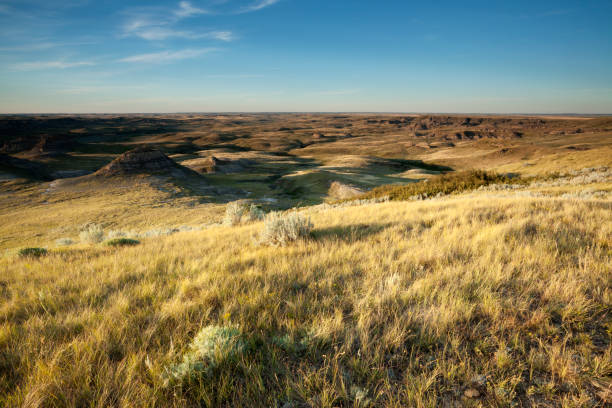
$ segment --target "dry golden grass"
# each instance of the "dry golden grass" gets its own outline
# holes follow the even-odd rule
[[[140,144],[155,145],[181,163],[194,163],[211,155],[234,161],[239,174],[210,174],[189,181],[156,174],[107,179],[83,178],[50,183],[27,181],[0,174],[0,250],[0,300],[0,407],[181,407],[185,406],[264,407],[427,407],[486,406],[601,407],[612,404],[612,358],[612,182],[608,169],[601,168],[552,178],[548,173],[612,165],[610,118],[515,118],[486,117],[482,125],[463,124],[463,118],[417,118],[419,123],[441,121],[438,125],[413,126],[409,117],[385,115],[244,115],[172,115],[161,117],[86,117],[68,130],[104,143],[77,144],[65,155],[40,156],[27,149],[15,156],[45,162],[51,170],[96,170],[127,149]],[[537,176],[524,183],[488,186],[466,193],[426,201],[324,204],[300,210],[315,224],[310,238],[276,247],[260,245],[263,223],[250,216],[233,226],[220,226],[227,202],[248,196],[277,207],[323,202],[333,180],[363,188],[435,177],[443,166],[458,170],[475,168]],[[126,236],[141,242],[132,246],[77,243],[81,226],[90,222],[103,225],[111,242],[127,243]],[[183,225],[205,229],[165,236],[163,231]],[[37,132],[65,134],[67,129],[47,129],[42,121]],[[483,138],[458,138],[465,131],[485,132]],[[161,233],[137,234],[158,228]],[[507,132],[520,129],[520,137]]]
[[[86,246],[56,250],[38,260],[8,256],[0,259],[0,406],[161,406],[266,406],[271,407],[392,406],[604,406],[601,385],[609,386],[612,371],[611,318],[612,204],[605,200],[567,200],[551,198],[498,198],[485,192],[474,196],[422,202],[395,202],[347,208],[306,210],[315,225],[312,238],[286,247],[257,246],[254,238],[263,224],[215,228],[143,240],[140,246],[119,248]],[[224,357],[221,347],[213,359],[201,361],[203,369],[182,381],[168,381],[168,370],[180,363],[198,332],[207,327],[231,328],[240,335],[240,347]]]
[[[51,183],[37,184],[0,197],[0,250],[26,245],[33,246],[47,245],[57,239],[66,237],[77,238],[82,225],[89,222],[103,224],[106,229],[118,229],[144,231],[157,228],[165,228],[186,225],[197,225],[215,222],[224,211],[224,205],[207,204],[202,205],[196,197],[182,196],[180,190],[174,186],[156,182],[162,189],[143,179],[112,180],[105,184],[97,182],[80,183],[72,187],[53,188]],[[49,193],[44,191],[50,189]]]

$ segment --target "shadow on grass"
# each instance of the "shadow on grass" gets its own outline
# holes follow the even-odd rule
[[[392,225],[388,223],[386,224],[358,224],[347,226],[340,226],[313,230],[311,234],[312,238],[318,241],[335,241],[354,242],[362,240],[378,233]]]

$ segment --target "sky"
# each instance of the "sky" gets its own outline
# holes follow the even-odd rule
[[[436,1],[386,0],[167,0],[161,1],[95,0],[0,0],[0,113],[122,113],[169,112],[434,112],[457,113],[612,113],[612,0],[553,1],[541,0]]]

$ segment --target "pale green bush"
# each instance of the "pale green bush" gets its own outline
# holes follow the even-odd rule
[[[166,385],[170,382],[180,382],[201,375],[208,373],[213,368],[226,361],[236,357],[245,351],[246,345],[242,337],[241,331],[237,327],[229,326],[208,326],[201,329],[192,342],[188,351],[183,357],[182,362],[172,366],[167,369],[165,375]]]
[[[265,217],[264,228],[260,234],[259,243],[265,245],[280,246],[284,246],[289,243],[308,236],[313,228],[310,218],[305,217],[297,212],[287,213],[274,212],[269,214]]]
[[[111,230],[106,233],[106,237],[107,239],[126,238],[128,237],[128,233],[125,232],[120,230]]]
[[[249,222],[260,221],[264,219],[265,217],[265,212],[255,204],[251,204],[246,212],[243,217],[243,221]]]
[[[233,226],[245,222],[259,221],[264,219],[265,215],[264,211],[255,204],[249,204],[237,201],[227,204],[225,215],[223,221],[223,225]]]
[[[79,235],[81,242],[92,244],[99,243],[104,240],[104,230],[102,226],[98,224],[92,223],[88,223],[83,226]]]
[[[68,246],[74,244],[74,242],[72,239],[68,238],[60,238],[56,240],[55,243],[58,246]]]
[[[238,202],[232,202],[227,204],[223,222],[224,225],[231,226],[238,225],[241,221],[242,217],[246,210],[246,206],[242,203]]]

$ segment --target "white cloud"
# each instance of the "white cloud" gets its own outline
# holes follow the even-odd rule
[[[40,42],[34,42],[25,44],[9,46],[0,47],[0,51],[5,52],[25,52],[43,50],[54,48],[63,47],[72,47],[84,45],[91,45],[97,43],[93,41],[87,42],[88,41],[72,42],[48,42],[42,41]]]
[[[262,9],[273,5],[277,3],[280,0],[260,0],[252,4],[241,9],[240,12],[243,13],[257,11]]]
[[[35,62],[29,62],[17,64],[13,66],[13,69],[25,71],[32,70],[57,69],[62,69],[85,66],[91,66],[96,65],[92,62],[88,61],[75,61],[71,62],[61,61],[37,61]]]
[[[209,37],[222,41],[228,42],[232,41],[236,38],[234,34],[230,31],[214,31],[207,34]]]
[[[159,41],[173,38],[192,39],[190,40],[201,39],[214,39],[227,42],[233,41],[235,39],[235,35],[230,31],[215,31],[203,33],[196,33],[189,31],[183,31],[165,27],[145,27],[147,28],[138,29],[131,32],[131,35],[150,41]]]
[[[177,12],[162,14],[157,10],[142,11],[131,16],[131,19],[126,22],[123,27],[123,37],[136,37],[150,41],[162,41],[167,39],[176,38],[195,40],[196,39],[214,39],[227,42],[234,40],[235,36],[231,31],[221,30],[206,32],[196,32],[177,28],[178,22],[184,18],[198,14],[206,13],[206,11],[193,7],[189,2],[180,2],[181,7]]]
[[[141,54],[128,57],[119,60],[120,62],[137,63],[147,63],[152,64],[169,62],[186,59],[195,58],[216,50],[213,48],[205,48],[203,49],[188,49],[176,51],[165,51],[154,53]]]
[[[186,1],[181,1],[179,4],[179,9],[174,12],[175,15],[181,18],[184,18],[200,14],[208,14],[208,11],[193,6],[190,2]]]

